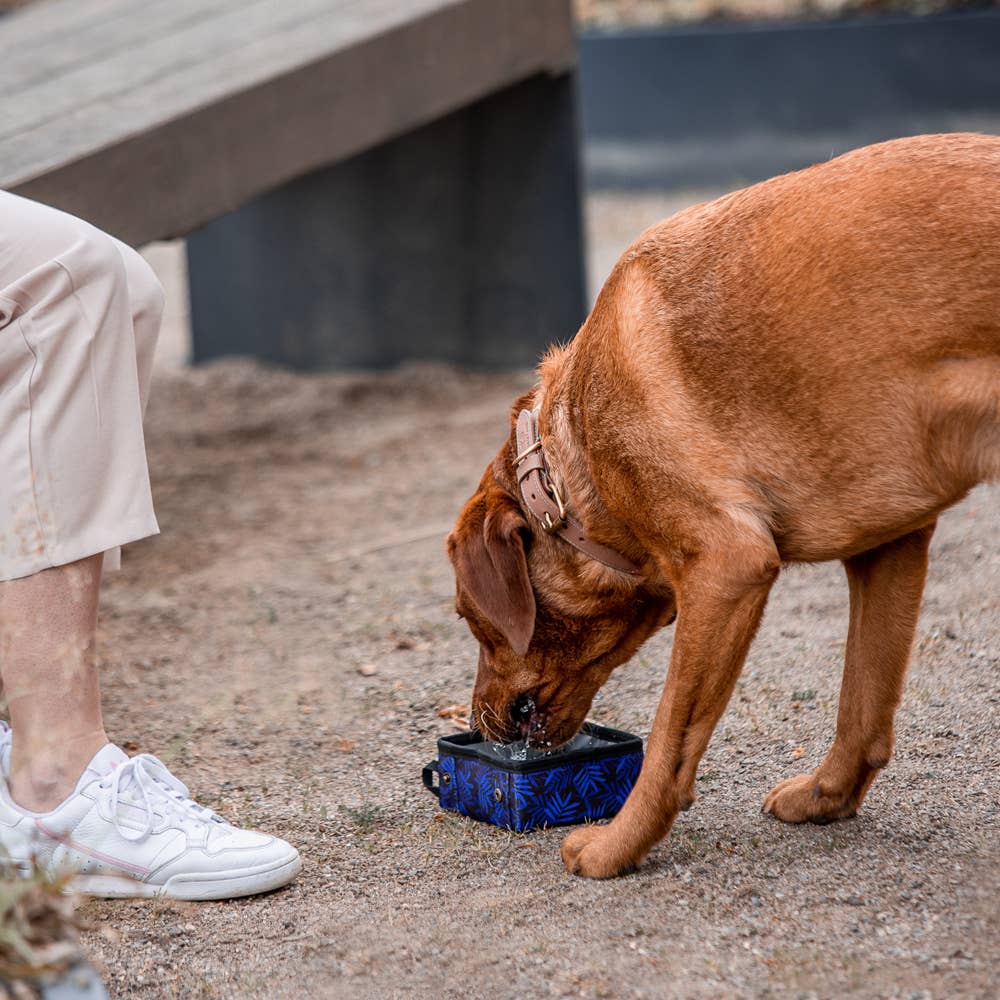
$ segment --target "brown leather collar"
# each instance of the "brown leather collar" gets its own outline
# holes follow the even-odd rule
[[[640,568],[612,548],[586,538],[583,526],[567,513],[565,502],[552,479],[544,456],[538,428],[538,411],[520,411],[516,427],[516,444],[518,451],[514,464],[522,497],[527,507],[541,522],[546,531],[561,538],[589,557],[612,569],[632,575],[640,575]]]

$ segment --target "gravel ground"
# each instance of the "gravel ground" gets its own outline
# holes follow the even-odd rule
[[[301,846],[306,868],[296,885],[266,897],[228,903],[87,903],[88,943],[117,997],[840,997],[997,997],[1000,765],[1000,488],[982,488],[941,520],[909,685],[898,721],[898,756],[876,783],[858,819],[826,828],[785,826],[758,811],[771,784],[819,763],[832,736],[847,620],[847,590],[838,566],[793,569],[782,576],[736,693],[701,767],[698,802],[637,875],[607,884],[568,877],[558,859],[559,830],[514,835],[437,811],[418,774],[451,724],[437,716],[439,707],[468,700],[476,659],[475,643],[452,611],[453,582],[442,544],[445,530],[504,435],[507,406],[531,374],[473,375],[422,365],[387,374],[296,375],[235,361],[183,370],[185,316],[175,249],[152,253],[173,294],[147,433],[162,536],[130,547],[124,570],[107,580],[102,625],[102,663],[110,734],[130,749],[163,755],[203,800],[236,821],[279,833]],[[614,676],[594,704],[594,719],[647,735],[672,645],[668,630]],[[605,197],[590,201],[591,271],[595,282],[639,229],[693,197]]]

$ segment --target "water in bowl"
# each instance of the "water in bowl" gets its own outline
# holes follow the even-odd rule
[[[612,741],[604,740],[599,737],[580,732],[567,743],[554,750],[543,747],[529,747],[525,741],[504,744],[492,743],[484,744],[484,749],[488,746],[490,755],[503,762],[526,762],[565,755],[571,752],[613,745]]]

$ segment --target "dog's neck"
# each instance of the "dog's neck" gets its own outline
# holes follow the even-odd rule
[[[612,518],[597,491],[584,440],[575,424],[573,409],[568,402],[572,363],[572,356],[568,348],[552,348],[541,365],[539,385],[533,391],[530,407],[539,411],[539,434],[543,443],[549,473],[572,515],[605,543],[638,565],[642,563],[642,553],[634,536]]]
[[[547,354],[540,371],[541,379],[535,394],[534,408],[539,411],[539,431],[544,443],[551,474],[557,485],[567,499],[567,504],[585,525],[601,524],[608,516],[596,490],[584,448],[572,425],[572,415],[567,399],[567,383],[571,367],[571,357],[567,348],[555,348]]]

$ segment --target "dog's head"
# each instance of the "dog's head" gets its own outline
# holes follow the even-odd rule
[[[512,442],[503,447],[460,514],[446,545],[456,574],[456,609],[480,643],[478,671],[473,696],[473,719],[486,738],[501,743],[527,738],[531,745],[556,748],[572,738],[583,724],[594,695],[615,668],[628,660],[651,634],[674,618],[675,607],[672,594],[655,593],[621,573],[602,568],[562,540],[546,533],[522,507],[516,495]]]

